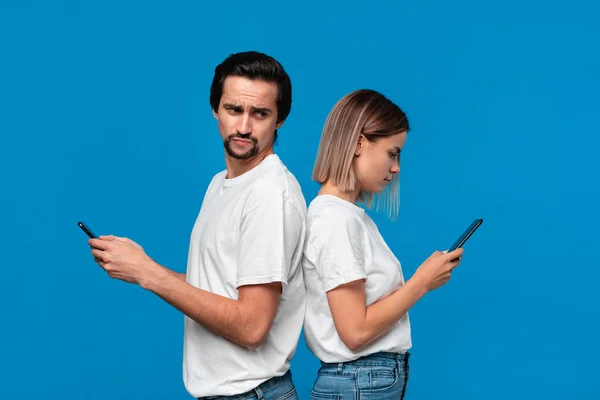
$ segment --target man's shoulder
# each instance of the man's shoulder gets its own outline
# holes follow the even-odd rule
[[[304,215],[306,208],[306,203],[299,183],[295,176],[284,164],[278,157],[274,157],[255,178],[250,186],[248,199],[254,202],[259,203],[267,202],[272,199],[281,198],[291,202],[301,210]]]
[[[265,193],[282,194],[289,191],[295,186],[300,186],[296,178],[288,169],[279,158],[273,158],[273,160],[261,170],[261,173],[257,175],[252,184],[253,190],[255,190],[259,193]]]
[[[215,182],[224,180],[227,174],[227,170],[225,169],[224,169],[214,174],[211,180],[211,184],[215,183]]]
[[[222,170],[214,174],[209,183],[205,192],[206,195],[216,188],[220,187],[222,183],[225,178],[227,172],[226,170]]]

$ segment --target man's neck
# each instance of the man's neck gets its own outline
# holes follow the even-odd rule
[[[271,146],[250,159],[242,160],[236,159],[232,157],[225,153],[225,158],[227,174],[226,179],[232,179],[241,175],[249,171],[259,165],[265,158],[274,153],[273,147]]]

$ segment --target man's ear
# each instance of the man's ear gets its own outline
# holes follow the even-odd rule
[[[275,129],[277,129],[282,128],[280,127],[284,124],[285,120],[281,120],[283,121],[278,122],[276,125]]]
[[[212,110],[214,118],[218,120],[219,120],[218,114],[214,109]]]

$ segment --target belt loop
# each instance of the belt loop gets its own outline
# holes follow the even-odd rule
[[[337,373],[340,374],[342,373],[343,365],[345,363],[341,362],[339,364],[338,362]]]
[[[261,388],[260,387],[256,387],[254,390],[256,393],[258,400],[264,400],[264,394]]]

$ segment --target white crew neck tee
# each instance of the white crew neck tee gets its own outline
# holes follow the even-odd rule
[[[412,347],[409,317],[406,313],[389,331],[358,351],[352,351],[341,340],[335,327],[329,306],[326,293],[339,286],[360,279],[365,279],[366,301],[367,306],[393,293],[404,284],[404,280],[400,263],[387,245],[374,222],[363,209],[347,201],[331,195],[320,195],[315,198],[308,207],[307,216],[307,227],[303,263],[304,277],[306,289],[307,307],[304,326],[304,334],[308,348],[322,362],[346,362],[381,351],[400,353],[405,352]]]
[[[268,338],[257,350],[250,350],[215,334],[186,316],[184,334],[183,380],[187,391],[194,397],[239,394],[250,390],[269,379],[286,373],[297,346],[305,314],[305,292],[301,262],[305,228],[306,204],[298,182],[276,155],[272,154],[251,170],[233,179],[226,179],[226,170],[216,174],[209,185],[191,235],[186,281],[193,286],[232,299],[238,299],[238,287],[250,284],[262,284],[277,281],[283,284],[282,297]]]

